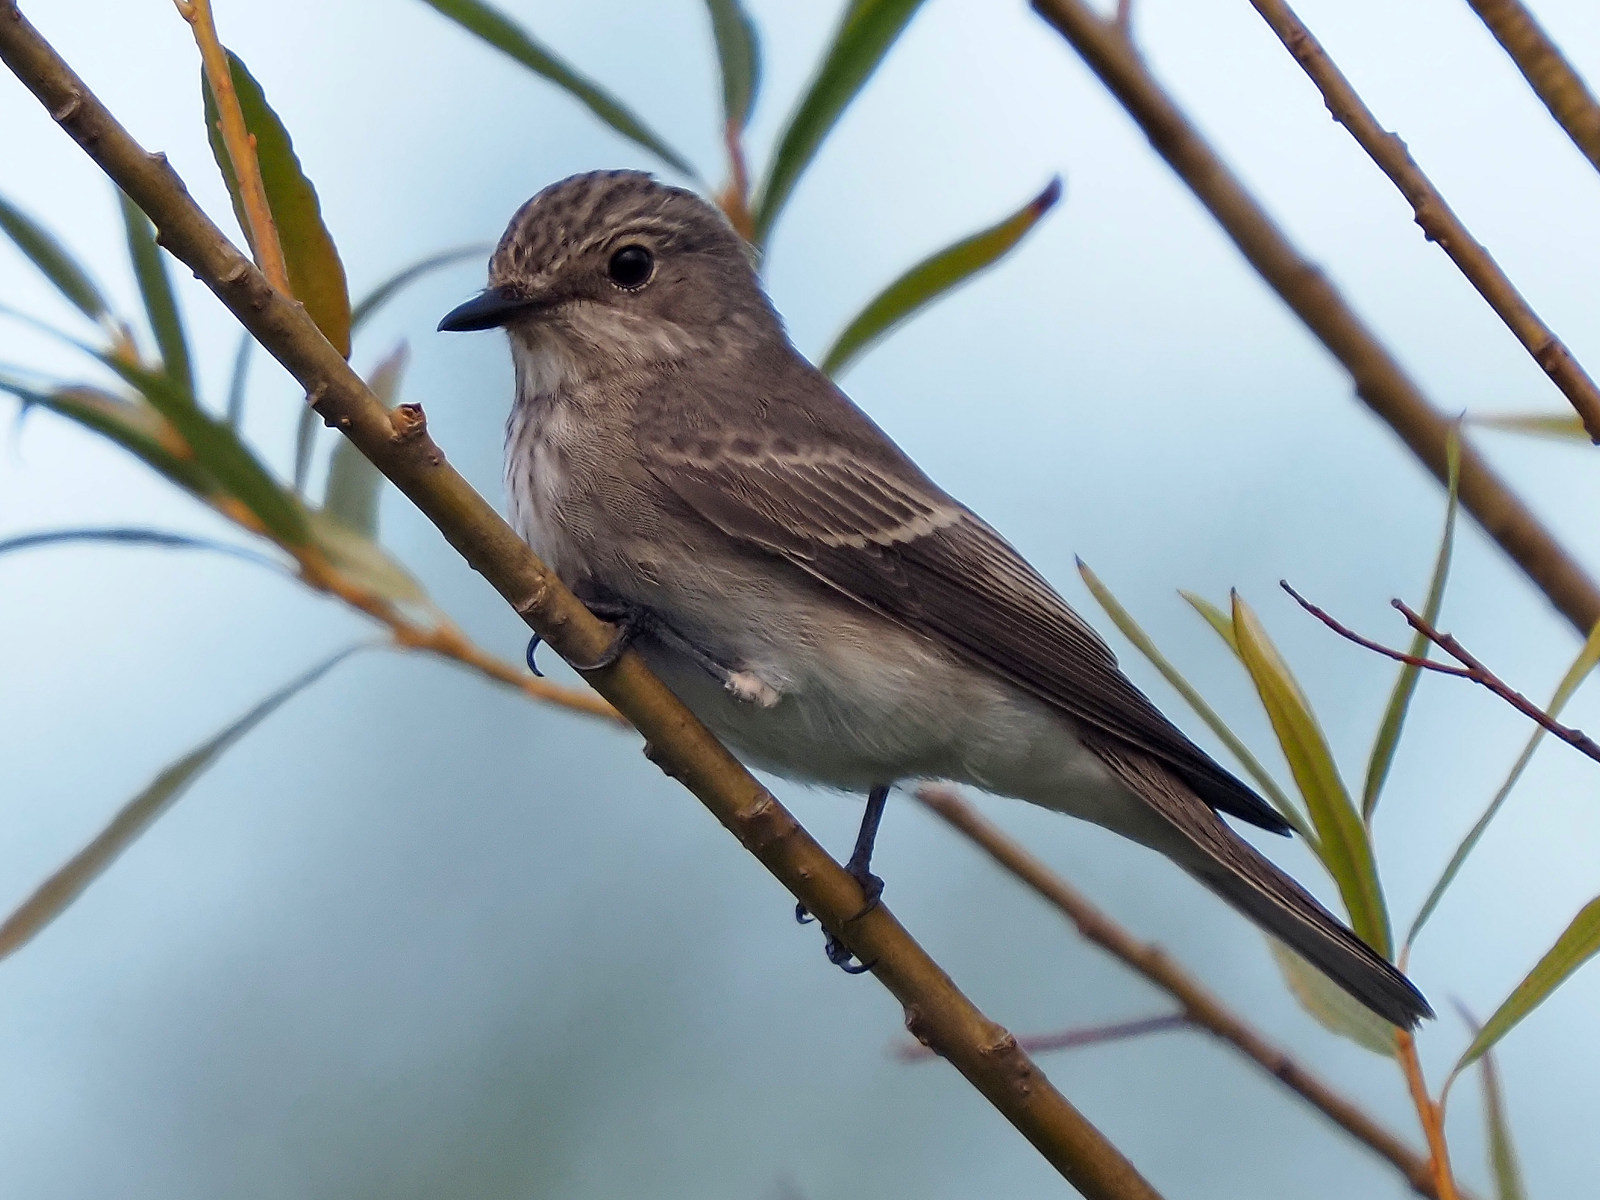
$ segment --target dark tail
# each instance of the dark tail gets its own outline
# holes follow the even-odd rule
[[[1236,834],[1180,778],[1149,757],[1097,739],[1084,738],[1106,764],[1159,815],[1170,836],[1151,841],[1152,846],[1177,862],[1217,895],[1304,958],[1361,1003],[1397,1027],[1409,1029],[1435,1014],[1423,996],[1398,969],[1366,944],[1299,885]]]

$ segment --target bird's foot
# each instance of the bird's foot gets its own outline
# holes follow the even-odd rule
[[[863,900],[862,906],[848,921],[853,923],[878,908],[885,882],[870,871],[870,862],[877,832],[889,790],[888,785],[873,788],[869,796],[854,850],[844,867],[861,889]],[[830,931],[825,941],[825,954],[829,961],[849,974],[859,974],[871,970],[877,961],[860,962],[854,952]],[[798,903],[795,912],[796,920],[803,925],[815,919],[803,903]]]
[[[616,663],[649,621],[647,610],[623,601],[608,601],[585,601],[585,607],[597,618],[614,624],[617,630],[608,646],[590,663],[569,663],[576,671],[587,673],[602,670]],[[544,677],[537,663],[536,652],[542,641],[540,635],[534,634],[529,642],[524,657],[530,671],[537,677]]]

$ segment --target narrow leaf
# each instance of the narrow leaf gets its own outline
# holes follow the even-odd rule
[[[1590,440],[1580,418],[1575,413],[1529,414],[1473,414],[1467,418],[1471,424],[1492,429],[1566,441],[1577,441],[1587,444]]]
[[[292,487],[297,495],[304,497],[306,494],[316,434],[321,419],[310,404],[305,404],[300,409],[296,425]]]
[[[729,126],[742,131],[749,121],[759,87],[761,68],[759,40],[754,24],[740,0],[707,0],[719,62],[723,89],[724,119]]]
[[[130,257],[150,327],[160,353],[163,367],[170,378],[186,393],[195,394],[195,387],[187,341],[179,308],[162,250],[157,243],[155,230],[148,218],[120,189],[118,193]]]
[[[379,498],[383,477],[374,465],[346,438],[339,438],[331,458],[323,507],[325,513],[369,539],[376,539],[378,532]],[[387,409],[393,406],[408,355],[407,343],[402,342],[373,371],[368,380],[369,387]]]
[[[398,292],[426,274],[462,261],[491,254],[494,249],[493,245],[473,244],[441,252],[422,259],[402,269],[380,283],[353,306],[351,317],[351,328],[353,334]]]
[[[1527,1200],[1527,1194],[1510,1129],[1508,1113],[1493,1053],[1486,1051],[1482,1057],[1480,1067],[1489,1167],[1495,1190],[1495,1200]],[[1475,1036],[1483,1027],[1459,1001],[1456,1006],[1462,1018]]]
[[[0,196],[0,229],[69,302],[92,320],[109,324],[111,320],[110,308],[99,289],[87,273],[51,233]]]
[[[55,387],[44,390],[31,388],[14,378],[0,374],[0,390],[16,396],[26,404],[38,406],[77,423],[108,438],[187,491],[207,501],[219,491],[216,481],[193,460],[193,453],[169,422],[147,404],[130,402],[90,386]]]
[[[225,421],[228,427],[237,433],[241,430],[247,396],[248,374],[254,339],[246,330],[241,336],[234,358],[228,391]]]
[[[1395,756],[1407,713],[1423,668],[1410,664],[1402,664],[1374,741],[1363,789],[1362,817],[1369,825]],[[1447,504],[1443,528],[1423,612],[1424,620],[1436,628],[1451,564],[1459,496],[1460,452],[1459,425],[1452,425],[1447,440]],[[1409,652],[1412,657],[1424,657],[1432,644],[1419,633],[1413,637]]]
[[[1336,882],[1356,933],[1385,957],[1392,953],[1392,935],[1367,831],[1339,775],[1329,747],[1306,697],[1252,610],[1233,593],[1233,623],[1240,656],[1257,689],[1318,833],[1317,851]]]
[[[339,572],[364,588],[397,604],[408,606],[417,618],[436,622],[442,618],[418,581],[376,542],[360,534],[319,510],[309,513],[309,523],[316,545]]]
[[[361,647],[346,648],[278,690],[212,738],[167,767],[113,817],[112,821],[85,847],[45,881],[0,926],[0,959],[10,955],[30,940],[65,909],[209,768],[224,752],[290,698],[314,682]]]
[[[1462,867],[1513,790],[1545,736],[1547,730],[1539,726],[1534,729],[1507,777],[1475,824],[1458,846],[1421,907],[1406,936],[1406,945],[1412,944],[1457,876]],[[1597,623],[1576,658],[1563,677],[1545,711],[1552,717],[1558,716],[1578,687],[1600,662],[1600,623]]]
[[[1244,769],[1301,836],[1315,847],[1316,835],[1299,806],[1290,797],[1198,692],[1157,649],[1152,640],[1102,582],[1082,560],[1077,559],[1078,570],[1090,592],[1123,634],[1155,667],[1228,748]]]
[[[333,240],[322,219],[318,197],[301,166],[286,128],[268,103],[263,90],[239,58],[229,52],[230,70],[248,131],[252,135],[271,214],[281,242],[291,290],[331,344],[347,358],[350,351],[351,310],[344,269]],[[241,228],[248,232],[237,180],[220,131],[217,107],[208,82],[202,74],[205,120],[212,150],[230,194]]]
[[[304,512],[291,493],[283,489],[232,430],[200,409],[190,394],[181,391],[168,377],[104,354],[100,359],[150,402],[175,428],[192,450],[195,458],[223,488],[250,510],[270,534],[289,545],[303,544],[308,538]]]
[[[0,555],[19,550],[79,543],[106,544],[207,551],[232,557],[277,570],[283,570],[280,562],[246,547],[190,535],[150,529],[126,527],[110,527],[46,531],[19,535],[0,540]]]
[[[842,331],[822,359],[821,370],[836,377],[865,350],[922,309],[978,275],[1008,254],[1060,199],[1062,182],[1057,177],[1035,198],[999,222],[953,244],[916,264],[877,295]]]
[[[779,138],[764,185],[754,207],[755,243],[764,243],[798,182],[825,139],[921,6],[922,0],[851,0],[818,69]]]
[[[1600,898],[1595,898],[1580,911],[1551,948],[1487,1021],[1462,1055],[1452,1073],[1452,1078],[1482,1056],[1600,949]]]
[[[1306,1012],[1325,1028],[1373,1052],[1390,1057],[1394,1056],[1394,1026],[1357,1001],[1323,973],[1275,938],[1268,936],[1265,941],[1291,993]]]
[[[1240,654],[1238,641],[1236,637],[1232,620],[1228,614],[1198,594],[1180,590],[1179,595],[1200,614],[1236,655]]]
[[[500,11],[481,0],[423,0],[432,8],[501,51],[533,72],[558,86],[585,106],[606,125],[652,153],[684,175],[693,178],[697,175],[688,162],[614,97],[592,81],[577,72]]]

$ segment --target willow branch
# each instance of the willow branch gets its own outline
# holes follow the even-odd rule
[[[1351,375],[1358,397],[1391,428],[1442,484],[1449,477],[1447,448],[1452,422],[1437,410],[1323,274],[1296,249],[1149,72],[1128,39],[1081,0],[1032,0],[1033,8],[1072,45],[1143,130],[1155,148],[1209,210],[1252,265]],[[1470,445],[1461,446],[1459,491],[1463,505],[1560,612],[1585,636],[1600,618],[1600,588]]]
[[[146,153],[22,16],[13,0],[0,0],[0,56],[77,143],[157,225],[164,245],[190,268],[273,356],[301,383],[320,416],[343,433],[414,503],[552,649],[570,662],[593,661],[608,648],[616,631],[594,617],[453,468],[429,435],[420,408],[387,410],[299,306],[279,293],[196,205],[164,156]],[[908,1030],[949,1060],[1073,1185],[1092,1200],[1157,1200],[1157,1194],[1117,1150],[1043,1075],[1010,1034],[979,1011],[883,905],[867,906],[860,887],[631,652],[586,678],[645,736],[647,755],[667,774],[683,783],[830,931],[852,950],[903,1005]]]
[[[1600,171],[1600,105],[1574,68],[1519,0],[1467,0],[1519,69],[1539,98],[1592,165]]]
[[[1174,999],[1187,1022],[1232,1047],[1393,1166],[1417,1194],[1440,1200],[1428,1158],[1413,1149],[1361,1108],[1272,1043],[1156,945],[1139,940],[972,807],[952,787],[924,786],[914,793],[919,801],[986,852],[993,860],[1063,914],[1086,940],[1102,949]]]
[[[248,226],[246,231],[258,264],[274,287],[285,295],[292,295],[285,260],[261,173],[253,135],[248,130],[234,86],[228,55],[219,38],[209,0],[173,0],[179,13],[190,25],[201,55],[204,70],[217,104],[220,132],[237,180]]]
[[[1408,1030],[1395,1030],[1397,1055],[1411,1098],[1419,1116],[1430,1150],[1429,1169],[1433,1179],[1438,1200],[1460,1200],[1461,1195],[1453,1176],[1444,1129],[1443,1110],[1429,1095],[1412,1033]]]
[[[1428,240],[1438,244],[1575,408],[1592,441],[1600,442],[1600,390],[1568,348],[1538,316],[1482,244],[1473,237],[1395,133],[1385,131],[1332,59],[1284,0],[1250,0],[1321,93],[1333,118],[1343,125],[1413,207],[1415,219]]]

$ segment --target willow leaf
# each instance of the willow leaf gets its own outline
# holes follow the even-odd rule
[[[1467,418],[1471,424],[1491,429],[1559,440],[1589,443],[1590,439],[1578,414],[1560,412],[1551,414],[1528,414],[1516,413],[1472,415]]]
[[[110,308],[100,290],[86,271],[49,231],[4,198],[0,196],[0,232],[4,232],[22,253],[56,288],[74,306],[93,321],[109,324],[111,320]]]
[[[1408,663],[1401,666],[1374,741],[1363,789],[1362,817],[1369,825],[1397,750],[1405,719],[1422,671],[1421,667]],[[1447,440],[1447,504],[1443,528],[1422,616],[1430,626],[1436,627],[1451,564],[1459,498],[1460,442],[1459,425],[1452,425]],[[1431,643],[1424,635],[1416,633],[1408,652],[1414,659],[1428,654]]]
[[[1257,689],[1318,834],[1317,851],[1336,882],[1356,933],[1383,956],[1392,954],[1392,934],[1367,831],[1340,776],[1327,743],[1308,700],[1252,610],[1233,593],[1233,626],[1242,660]]]
[[[740,0],[707,0],[719,62],[723,93],[724,119],[729,128],[742,131],[749,122],[759,88],[761,65],[759,39],[753,22]]]
[[[291,291],[330,343],[346,357],[350,354],[351,312],[345,272],[334,242],[322,218],[319,199],[296,154],[289,133],[268,102],[262,88],[238,57],[229,51],[229,64],[247,129],[252,135],[270,210],[281,243]],[[230,194],[239,223],[248,238],[250,231],[233,165],[220,132],[216,102],[208,82],[202,74],[205,119],[212,151]]]
[[[148,218],[120,189],[118,193],[130,258],[150,326],[160,354],[164,371],[185,391],[194,395],[195,387],[188,346],[181,315],[161,248],[157,243],[155,230]]]
[[[1452,1072],[1452,1079],[1489,1050],[1600,949],[1600,897],[1584,906],[1551,948],[1485,1023],[1464,1052]]]
[[[1291,993],[1304,1010],[1326,1029],[1380,1055],[1394,1057],[1394,1026],[1358,1001],[1321,971],[1277,939],[1267,935],[1268,947]]]
[[[290,698],[315,682],[361,646],[342,650],[278,690],[206,742],[169,765],[120,810],[100,833],[42,884],[0,926],[0,959],[12,954],[57,917],[211,766],[223,753]]]
[[[827,136],[921,6],[922,0],[851,0],[815,74],[780,136],[764,184],[753,207],[756,244],[764,243],[793,190]]]
[[[836,377],[870,346],[929,305],[992,266],[1019,244],[1061,197],[1061,180],[1055,177],[1036,197],[1002,220],[951,245],[914,265],[871,300],[840,334],[823,357],[820,369]]]
[[[689,163],[611,94],[575,70],[500,11],[481,0],[424,0],[429,6],[575,98],[606,125],[652,153],[683,174],[692,178],[697,175]]]
[[[383,477],[374,465],[346,438],[341,437],[332,452],[323,507],[324,512],[369,539],[376,539],[378,532],[379,498]],[[370,388],[387,409],[393,406],[408,355],[407,343],[401,342],[372,372],[367,381]]]
[[[1195,593],[1180,590],[1179,595],[1199,613],[1235,654],[1239,655],[1239,647],[1231,617],[1214,604]]]
[[[160,530],[132,527],[105,527],[42,531],[0,539],[0,554],[29,549],[84,543],[206,551],[232,557],[277,570],[283,568],[281,563],[249,548],[206,538]]]

